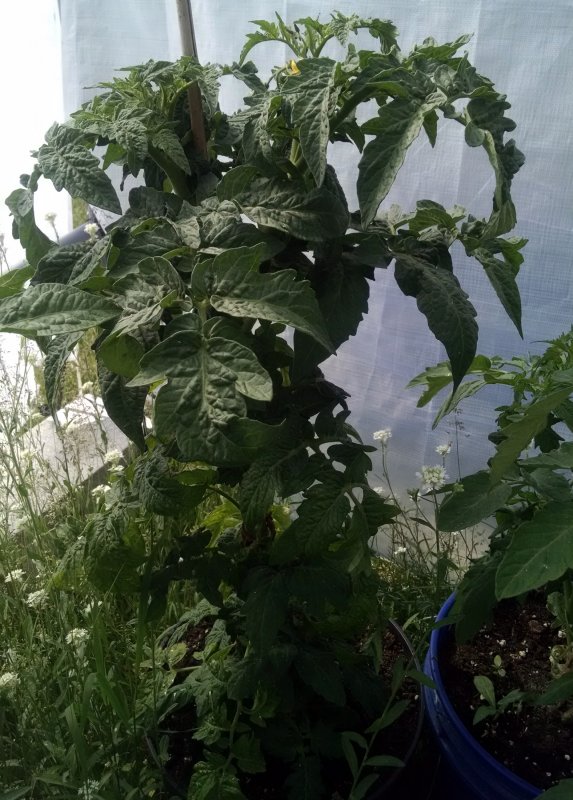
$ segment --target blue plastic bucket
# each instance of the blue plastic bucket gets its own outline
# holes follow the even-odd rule
[[[450,626],[443,626],[432,631],[429,650],[424,663],[424,672],[435,684],[435,689],[423,688],[427,718],[437,741],[444,763],[444,797],[460,800],[530,800],[539,796],[541,791],[506,768],[483,748],[467,729],[450,703],[442,679],[439,666],[440,649],[451,634]],[[446,602],[437,616],[438,622],[447,617],[455,599],[453,594]]]

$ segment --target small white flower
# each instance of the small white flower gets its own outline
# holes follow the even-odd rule
[[[84,394],[92,394],[94,389],[94,385],[93,382],[89,381],[82,384],[81,389]]]
[[[451,441],[450,443],[439,445],[435,448],[436,453],[441,456],[444,457],[448,455],[451,451]]]
[[[16,673],[12,672],[6,672],[4,673],[0,673],[0,690],[10,691],[16,688],[20,681],[19,677]]]
[[[78,797],[84,800],[94,800],[96,796],[97,792],[99,788],[99,782],[94,780],[88,779],[85,784],[78,789]]]
[[[94,498],[98,499],[103,497],[111,490],[110,486],[106,484],[102,484],[97,486],[92,489],[91,493]]]
[[[558,638],[562,639],[566,637],[565,631],[563,630],[559,630],[557,634],[558,636]]]
[[[524,658],[526,656],[527,652],[526,650],[520,650],[519,652],[518,650],[518,655],[522,658]]]
[[[5,583],[17,582],[21,582],[25,574],[23,569],[14,569],[7,573],[4,579]]]
[[[48,599],[48,592],[44,589],[39,589],[39,590],[32,592],[28,594],[25,603],[31,608],[39,608],[45,605]]]
[[[96,610],[102,605],[102,600],[90,600],[84,609],[84,615],[88,616],[89,615]]]
[[[86,629],[82,628],[73,628],[66,634],[65,641],[67,645],[72,645],[76,648],[81,648],[89,638],[89,633]]]
[[[504,647],[506,644],[506,640],[504,639],[499,639],[501,640],[497,640],[497,642],[500,647]]]
[[[421,480],[422,486],[422,491],[425,493],[442,488],[448,479],[448,476],[443,466],[439,465],[434,466],[423,466],[421,472],[416,473],[416,476]]]
[[[117,449],[113,449],[105,453],[104,458],[104,462],[113,466],[117,465],[121,461],[123,457],[122,453]]]
[[[54,224],[57,217],[57,216],[56,212],[50,211],[45,214],[45,220],[49,223],[53,225]]]
[[[394,550],[394,555],[396,556],[401,554],[405,554],[407,552],[407,548],[403,546],[399,547]]]
[[[84,231],[89,237],[90,241],[95,241],[99,230],[99,226],[95,223],[89,223],[84,226]]]
[[[383,429],[373,432],[373,441],[379,441],[385,445],[392,436],[391,429],[387,428]]]

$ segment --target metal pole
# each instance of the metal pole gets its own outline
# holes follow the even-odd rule
[[[194,144],[197,150],[207,159],[208,153],[204,123],[201,94],[198,84],[194,83],[188,88],[188,103]],[[176,0],[178,18],[182,52],[183,55],[197,59],[197,49],[190,0]]]

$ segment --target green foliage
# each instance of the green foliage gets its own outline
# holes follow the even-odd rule
[[[398,668],[391,687],[381,686],[381,617],[370,556],[370,539],[399,512],[368,486],[372,448],[364,445],[347,421],[346,392],[325,380],[319,365],[356,332],[368,306],[369,284],[376,268],[394,264],[400,290],[413,297],[448,354],[455,387],[474,362],[477,337],[476,312],[454,273],[449,249],[457,239],[484,268],[511,319],[520,328],[520,307],[515,281],[521,244],[503,237],[516,221],[509,188],[523,157],[505,136],[514,124],[503,116],[509,105],[458,51],[468,39],[439,46],[430,39],[406,56],[400,53],[392,23],[336,13],[326,24],[307,17],[294,23],[258,21],[237,63],[223,71],[246,83],[245,107],[230,117],[218,106],[218,67],[202,66],[191,58],[133,66],[109,83],[66,124],[53,126],[39,150],[32,176],[8,199],[14,222],[35,273],[30,289],[11,284],[0,298],[2,328],[38,339],[47,355],[46,387],[52,405],[57,404],[63,365],[80,332],[94,328],[100,390],[108,414],[141,451],[114,488],[111,500],[89,524],[82,568],[99,591],[139,598],[142,625],[163,617],[174,585],[188,583],[210,603],[205,638],[193,655],[194,667],[160,696],[157,717],[167,720],[170,711],[194,703],[193,735],[199,749],[187,796],[193,800],[243,798],[245,775],[266,770],[274,757],[284,761],[288,798],[326,796],[325,758],[347,754],[351,800],[365,797],[379,768],[399,765],[373,749],[374,739],[402,714],[406,702],[395,698],[405,670]],[[496,185],[491,215],[481,220],[423,199],[412,214],[376,215],[421,130],[435,143],[438,114],[462,124],[469,146],[483,146],[492,165]],[[40,234],[34,223],[33,196],[41,175],[79,199],[122,214],[103,238],[86,246],[59,248]],[[328,157],[331,142],[347,142],[362,152],[356,185],[360,210],[352,213]],[[256,43],[283,41],[296,57],[263,82],[246,57]],[[130,191],[128,207],[122,210],[106,170],[113,164],[146,184]],[[196,146],[186,91],[194,85],[200,89],[207,153]],[[122,720],[125,704],[102,673],[97,684]],[[375,37],[375,50],[358,50],[346,40],[362,28]],[[333,37],[347,49],[341,62],[320,55]],[[367,728],[370,737],[360,764],[349,754]],[[200,621],[187,616],[169,637],[172,644]],[[295,516],[282,503],[294,496],[298,502]],[[141,523],[153,519],[154,538],[146,535]],[[379,113],[358,123],[373,101]],[[145,402],[150,405],[151,433],[144,418]],[[94,149],[106,147],[101,163]]]

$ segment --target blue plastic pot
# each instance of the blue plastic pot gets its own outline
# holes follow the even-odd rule
[[[429,650],[424,663],[424,672],[435,683],[436,689],[423,688],[427,719],[437,741],[444,765],[444,797],[450,797],[456,800],[529,800],[540,795],[541,791],[509,770],[486,751],[470,733],[457,714],[449,700],[440,672],[439,656],[442,646],[452,634],[451,626],[444,626],[432,631]],[[456,598],[453,594],[446,602],[437,616],[438,622],[447,617]]]

